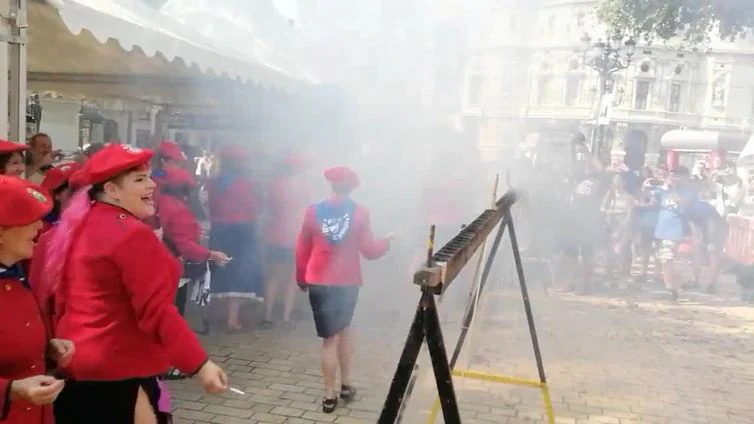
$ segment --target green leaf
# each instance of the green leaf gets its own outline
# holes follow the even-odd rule
[[[597,7],[597,15],[599,20],[606,25],[611,33],[621,34],[651,43],[655,40],[666,42],[677,37],[684,46],[693,48],[715,37],[732,41],[745,36],[748,31],[754,27],[754,0],[603,0]]]

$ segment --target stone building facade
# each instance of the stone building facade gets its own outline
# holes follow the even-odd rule
[[[467,126],[476,128],[479,147],[484,157],[494,160],[523,148],[536,149],[541,153],[559,155],[573,136],[582,136],[589,141],[593,136],[600,107],[599,76],[589,65],[581,39],[587,33],[593,41],[604,39],[605,31],[599,27],[594,11],[597,2],[593,0],[543,0],[528,3],[518,0],[498,1],[486,21],[472,36],[472,53],[466,71],[462,115]],[[754,36],[734,42],[714,41],[702,51],[681,53],[669,47],[637,45],[629,67],[615,74],[606,100],[610,105],[610,123],[605,132],[606,147],[618,152],[628,147],[642,147],[649,159],[660,150],[660,138],[667,131],[677,128],[750,131],[754,122]]]

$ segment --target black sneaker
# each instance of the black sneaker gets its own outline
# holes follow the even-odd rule
[[[354,399],[357,392],[355,388],[353,386],[343,385],[342,385],[340,394],[340,398],[346,403],[350,402]]]
[[[323,398],[322,405],[322,412],[328,414],[333,412],[336,408],[338,401],[337,397],[335,398]]]

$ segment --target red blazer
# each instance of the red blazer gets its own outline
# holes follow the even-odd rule
[[[163,193],[158,199],[159,220],[163,231],[163,240],[169,241],[175,248],[180,257],[188,261],[200,262],[208,259],[209,255],[209,250],[200,243],[202,229],[188,205],[180,199],[175,196]]]
[[[310,192],[303,183],[302,179],[294,176],[275,178],[270,185],[267,198],[267,223],[264,227],[265,239],[269,244],[274,246],[291,248],[295,246],[298,231],[301,227],[305,212],[310,202]]]
[[[51,408],[47,406],[37,406],[21,400],[10,401],[10,381],[44,374],[46,370],[45,356],[48,340],[46,329],[35,298],[31,291],[24,287],[19,279],[0,278],[0,344],[4,348],[0,348],[0,421],[4,424],[51,424]]]
[[[361,255],[370,260],[378,259],[389,250],[389,241],[385,239],[375,240],[370,227],[369,212],[357,204],[352,220],[350,233],[339,243],[334,245],[322,235],[320,230],[321,226],[316,217],[315,204],[306,209],[296,248],[296,282],[317,285],[360,285],[362,281],[360,261]],[[338,202],[342,200],[334,197],[327,202]]]
[[[73,378],[79,380],[109,381],[160,375],[172,365],[185,373],[193,374],[207,361],[207,355],[184,319],[179,314],[173,303],[182,269],[179,263],[156,236],[151,228],[124,210],[115,206],[98,202],[93,205],[71,247],[62,281],[55,295],[55,317],[56,337],[73,340],[76,347],[76,354],[66,371]]]
[[[256,221],[258,213],[253,184],[247,177],[238,175],[227,187],[223,186],[223,176],[221,175],[211,181],[207,188],[208,196],[208,208],[211,222],[224,223],[250,223]]]

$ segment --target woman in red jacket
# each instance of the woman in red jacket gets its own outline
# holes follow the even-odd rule
[[[321,365],[324,381],[325,394],[322,404],[323,412],[330,413],[336,408],[338,399],[335,392],[336,373],[340,367],[341,379],[340,398],[347,402],[353,399],[356,391],[350,383],[350,371],[353,352],[352,337],[349,330],[362,280],[360,261],[361,255],[370,260],[378,259],[389,250],[389,238],[375,240],[371,230],[368,211],[350,199],[349,195],[359,184],[358,176],[348,167],[335,167],[325,171],[324,176],[332,184],[332,197],[311,206],[306,210],[296,249],[296,281],[303,290],[308,290],[317,333],[323,340]]]
[[[62,211],[69,201],[73,191],[69,183],[70,177],[79,169],[79,165],[75,163],[66,163],[50,169],[45,174],[40,186],[48,192],[52,197],[54,203],[51,212],[43,219],[44,227],[41,233],[45,233],[47,231],[59,221]]]
[[[52,168],[46,172],[43,180],[40,186],[50,195],[53,202],[52,210],[44,217],[42,222],[43,226],[39,233],[34,247],[33,258],[28,265],[29,281],[42,310],[48,325],[52,329],[53,323],[49,320],[53,305],[50,293],[44,293],[40,282],[43,274],[49,240],[51,239],[53,231],[59,222],[62,212],[67,205],[76,187],[71,183],[73,176],[80,167],[77,163],[69,163]]]
[[[164,176],[166,171],[175,168],[180,168],[187,158],[177,143],[168,140],[164,140],[159,143],[156,157],[153,161],[153,165],[151,176],[156,185],[153,195],[155,202],[159,202],[160,192]],[[145,221],[155,232],[162,239],[163,232],[158,212],[154,216],[148,217]],[[179,290],[178,297],[182,296]]]
[[[50,405],[64,387],[64,381],[45,375],[46,356],[61,366],[68,365],[74,352],[72,343],[68,341],[49,339],[44,320],[40,312],[37,302],[28,285],[20,262],[32,256],[34,238],[42,226],[41,219],[52,209],[52,201],[40,187],[15,177],[0,176],[0,343],[3,347],[0,351],[0,422],[7,424],[52,424],[52,417]]]
[[[212,267],[211,296],[228,299],[228,332],[242,331],[240,316],[241,303],[245,299],[257,299],[261,293],[262,274],[257,243],[257,225],[258,205],[253,183],[247,174],[249,155],[241,145],[226,145],[219,152],[221,161],[219,174],[208,184],[208,202],[211,227],[209,244],[211,249],[224,252],[233,259],[224,268]]]
[[[26,169],[24,156],[24,152],[28,150],[29,146],[19,143],[12,142],[4,140],[0,140],[0,175],[8,175],[23,178]]]
[[[184,267],[184,274],[176,298],[176,305],[182,316],[186,307],[188,281],[204,279],[208,261],[220,267],[225,266],[230,260],[225,253],[208,249],[200,243],[202,230],[196,218],[187,204],[190,191],[196,184],[192,174],[181,168],[175,167],[164,170],[161,182],[161,190],[157,207],[163,232],[163,240],[173,254],[182,260]]]
[[[155,213],[152,196],[155,185],[150,178],[148,165],[152,152],[113,143],[93,155],[84,165],[79,182],[86,186],[76,193],[66,209],[50,240],[42,283],[46,293],[55,293],[54,321],[57,335],[76,342],[77,354],[63,371],[68,381],[55,405],[56,424],[90,423],[159,424],[168,423],[169,417],[158,409],[161,392],[157,378],[173,364],[184,373],[198,376],[206,391],[214,393],[227,390],[227,375],[211,361],[195,336],[173,304],[182,268],[143,220]]]

